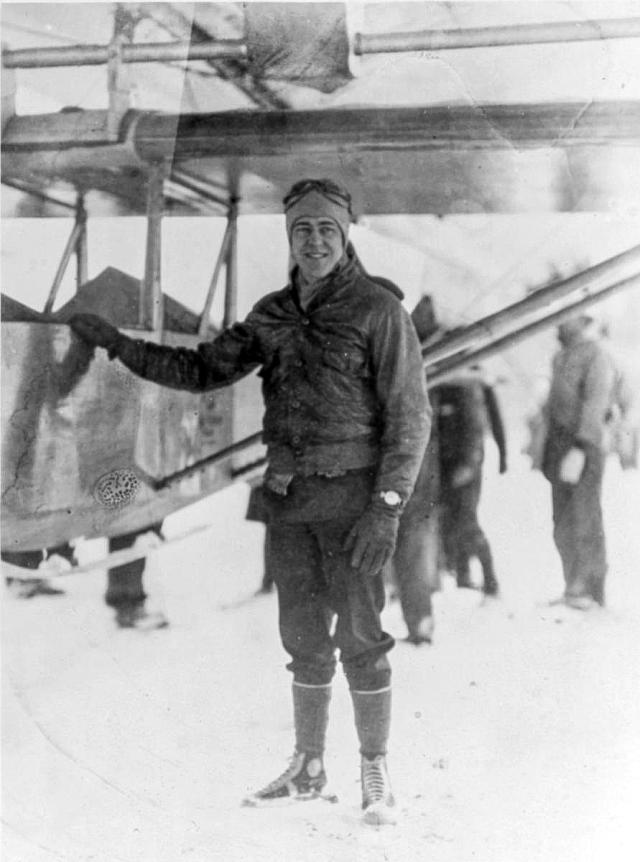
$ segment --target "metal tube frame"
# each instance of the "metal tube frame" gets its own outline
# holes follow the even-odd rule
[[[76,222],[79,224],[80,228],[76,245],[76,290],[88,280],[88,254],[87,231],[87,214],[84,202],[84,195],[79,194],[76,209]]]
[[[594,295],[590,295],[570,305],[505,335],[491,343],[461,356],[454,356],[437,364],[428,375],[427,386],[431,388],[448,379],[462,368],[503,351],[549,327],[560,323],[572,317],[604,299],[609,298],[620,291],[640,286],[640,274],[616,282]],[[430,364],[425,361],[425,366],[429,370]]]
[[[461,29],[451,29],[375,34],[355,33],[353,45],[354,54],[358,56],[375,53],[431,51],[480,47],[513,46],[518,45],[602,40],[607,39],[634,38],[640,37],[640,17],[632,18],[536,23]]]
[[[77,258],[76,273],[76,290],[87,278],[87,246],[86,242],[87,218],[83,195],[79,194],[75,208],[75,219],[73,227],[64,249],[51,286],[43,311],[45,315],[51,314],[63,279],[68,267],[71,257],[75,253]]]
[[[144,276],[140,283],[140,290],[138,314],[138,321],[141,328],[159,332],[163,322],[163,300],[161,280],[161,244],[162,226],[163,184],[166,171],[164,162],[158,162],[151,167],[148,180],[147,207],[147,233]]]
[[[228,226],[229,236],[226,257],[226,278],[225,301],[223,323],[223,329],[234,323],[237,317],[237,261],[238,227],[238,202],[236,198],[231,199],[228,219]]]
[[[198,328],[198,336],[203,337],[206,335],[209,324],[209,318],[221,270],[223,265],[228,262],[228,251],[231,238],[231,221],[228,219],[218,255],[210,282],[205,301]]]
[[[478,342],[494,340],[502,335],[501,330],[508,328],[512,320],[543,311],[550,304],[570,297],[574,292],[599,290],[607,286],[612,276],[622,276],[626,267],[635,267],[632,274],[640,267],[640,246],[635,246],[576,275],[570,277],[558,283],[542,289],[515,303],[466,327],[462,332],[445,339],[440,343],[423,351],[423,357],[431,364],[454,355],[470,348],[474,349],[478,347]],[[597,284],[606,277],[607,284]],[[621,268],[623,272],[617,272]]]
[[[240,40],[218,40],[194,43],[183,41],[160,43],[135,43],[123,45],[121,51],[121,59],[123,63],[138,63],[230,59],[247,59],[247,46]],[[91,44],[56,47],[29,48],[25,49],[2,51],[2,61],[6,68],[42,68],[68,66],[102,65],[108,63],[113,51],[112,46]]]

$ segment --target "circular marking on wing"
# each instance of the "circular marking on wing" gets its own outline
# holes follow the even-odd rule
[[[112,509],[124,507],[132,502],[140,487],[140,482],[134,471],[130,468],[114,469],[98,479],[94,487],[94,496],[98,503],[107,508]]]

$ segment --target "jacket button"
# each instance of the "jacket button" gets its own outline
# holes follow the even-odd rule
[[[300,407],[300,401],[296,399],[291,402],[292,403],[292,407],[296,408]]]
[[[306,318],[302,318],[302,324],[306,326],[307,325],[309,325],[310,321],[309,319],[305,317]]]
[[[299,444],[301,441],[301,439],[299,435],[293,435],[292,438],[292,442],[295,444]]]

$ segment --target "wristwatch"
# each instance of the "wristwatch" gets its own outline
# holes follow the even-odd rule
[[[391,490],[389,491],[380,491],[379,496],[385,504],[391,507],[399,507],[402,503],[402,499],[399,493],[395,491]]]

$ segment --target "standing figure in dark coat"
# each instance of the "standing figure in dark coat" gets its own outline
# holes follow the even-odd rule
[[[412,493],[429,435],[430,417],[419,345],[412,322],[396,291],[375,283],[364,272],[348,239],[351,216],[351,196],[332,180],[312,180],[296,182],[283,201],[293,266],[288,286],[261,299],[246,318],[192,351],[130,339],[95,315],[77,315],[70,323],[80,338],[103,347],[141,377],[169,386],[199,392],[224,387],[260,367],[265,405],[263,428],[268,462],[264,485],[269,508],[269,556],[277,587],[281,641],[291,657],[296,744],[288,770],[247,799],[248,804],[265,804],[276,799],[319,793],[326,782],[323,752],[337,648],[351,692],[361,755],[362,806],[367,823],[386,823],[394,818],[394,800],[385,763],[391,711],[391,670],[387,654],[395,642],[380,626],[384,594],[382,570],[394,551],[401,511]]]
[[[479,378],[470,376],[453,379],[435,387],[434,394],[437,399],[437,434],[439,442],[441,525],[442,545],[448,568],[455,571],[458,587],[472,587],[470,575],[470,561],[473,556],[479,560],[483,575],[483,592],[487,595],[496,595],[499,589],[489,543],[478,521],[477,513],[481,492],[485,434],[488,421],[499,452],[499,470],[501,474],[507,470],[507,458],[505,432],[497,399],[494,390]]]
[[[595,603],[604,606],[607,563],[601,500],[602,483],[605,459],[604,444],[605,430],[614,392],[614,366],[604,350],[588,333],[592,320],[589,315],[583,314],[564,322],[557,328],[561,348],[554,358],[549,396],[545,408],[548,430],[543,459],[543,473],[551,484],[555,543],[561,558],[565,585],[563,601],[576,609],[587,609]]]

